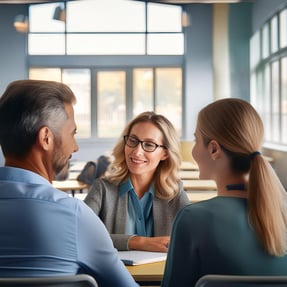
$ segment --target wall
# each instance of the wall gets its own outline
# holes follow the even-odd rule
[[[239,3],[229,5],[228,22],[228,31],[229,53],[230,57],[229,70],[231,92],[230,97],[240,98],[249,101],[250,99],[250,88],[249,57],[250,59],[249,50],[249,41],[251,37],[252,33],[252,23],[251,19],[253,3]]]
[[[14,19],[16,15],[20,14],[27,15],[27,7],[24,5],[11,5],[1,4],[0,15],[0,57],[0,96],[2,94],[8,84],[12,81],[19,79],[27,78],[26,59],[26,34],[19,33],[14,29],[13,24]]]
[[[1,4],[0,15],[0,64],[0,94],[1,96],[6,87],[10,82],[18,79],[22,79],[27,77],[26,68],[26,38],[25,34],[21,34],[16,31],[13,26],[13,22],[16,15],[21,14],[27,15],[27,9],[25,5],[11,5]],[[0,153],[0,166],[4,165],[4,160],[1,150]]]
[[[186,104],[184,108],[184,118],[186,134],[186,140],[190,140],[194,139],[194,134],[196,122],[197,114],[200,109],[207,104],[213,101],[213,80],[212,57],[212,5],[200,4],[192,4],[187,7],[186,10],[190,15],[190,25],[186,31],[187,35],[186,40],[185,63],[185,82]]]

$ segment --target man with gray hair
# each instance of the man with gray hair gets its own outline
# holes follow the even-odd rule
[[[26,80],[19,80],[9,84],[6,90],[0,99],[0,143],[5,160],[4,166],[0,168],[0,228],[1,232],[0,241],[0,277],[34,277],[68,275],[84,273],[91,275],[95,278],[100,286],[138,286],[121,261],[108,233],[103,223],[86,204],[53,187],[51,182],[58,173],[68,172],[69,160],[72,154],[79,149],[75,139],[76,129],[73,106],[76,102],[76,98],[70,88],[64,84],[50,81]]]

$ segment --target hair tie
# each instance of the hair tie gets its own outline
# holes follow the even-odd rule
[[[249,155],[250,160],[251,160],[258,155],[261,155],[261,152],[257,151],[254,152]]]

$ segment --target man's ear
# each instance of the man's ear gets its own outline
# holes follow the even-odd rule
[[[38,141],[40,145],[44,150],[48,150],[52,148],[50,147],[53,147],[53,141],[54,139],[53,134],[50,129],[46,126],[45,126],[41,128],[40,129],[38,133]]]
[[[221,151],[221,148],[217,141],[213,140],[211,140],[208,145],[208,150],[210,155],[213,160],[217,159],[220,155]]]

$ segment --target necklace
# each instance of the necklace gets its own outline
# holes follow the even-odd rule
[[[228,191],[233,190],[240,190],[244,191],[245,189],[245,185],[240,183],[241,184],[234,184],[226,185],[226,188]]]

